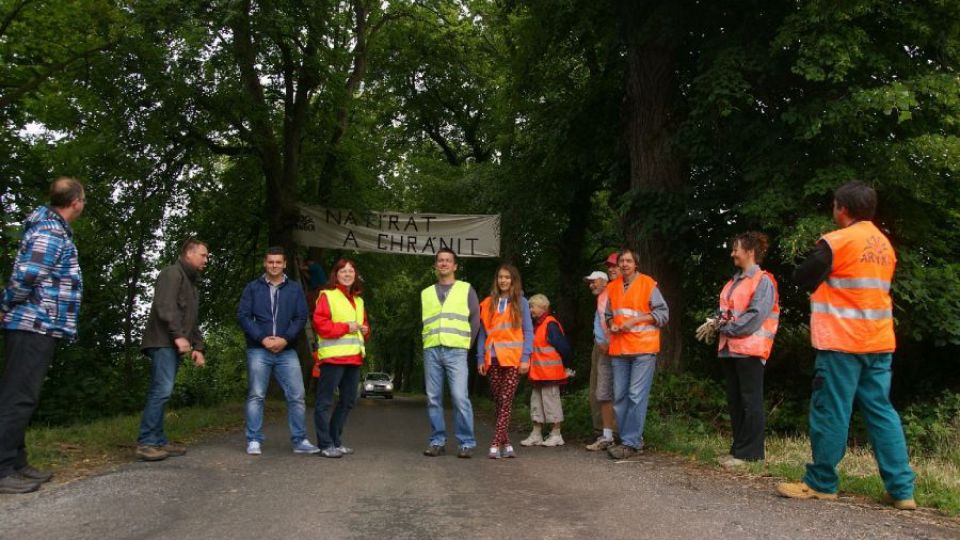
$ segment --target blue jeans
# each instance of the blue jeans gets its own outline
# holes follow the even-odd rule
[[[168,444],[168,440],[163,430],[164,408],[172,393],[176,376],[181,360],[180,355],[175,348],[169,347],[149,348],[145,351],[151,362],[151,378],[139,430],[138,445],[162,446]]]
[[[614,410],[623,445],[638,449],[643,448],[643,433],[649,400],[649,395],[654,377],[656,361],[656,354],[644,354],[636,356],[616,356],[611,358],[614,383]]]
[[[291,348],[274,354],[265,348],[247,348],[248,392],[245,409],[247,441],[263,442],[264,438],[262,431],[264,400],[272,373],[284,393],[287,403],[288,423],[292,444],[296,444],[307,437],[305,426],[305,393],[301,368],[296,351]]]
[[[319,448],[324,449],[343,446],[341,438],[343,430],[347,417],[357,400],[358,387],[360,378],[360,365],[321,364],[320,369],[320,374],[317,384],[314,418]],[[339,400],[334,411],[330,411],[333,400],[334,392],[339,388]]]
[[[807,465],[804,481],[813,489],[826,493],[837,493],[839,480],[835,467],[845,454],[852,406],[856,402],[868,429],[869,439],[886,489],[896,500],[913,499],[914,475],[909,465],[906,442],[900,418],[889,399],[890,386],[892,377],[892,353],[855,354],[832,351],[817,351],[809,419],[813,463]]]
[[[455,434],[460,446],[474,449],[476,443],[474,432],[472,405],[468,395],[468,373],[467,349],[438,346],[424,349],[424,365],[427,400],[427,410],[431,425],[430,445],[445,446],[447,437],[445,426],[443,403],[443,384],[445,375],[449,386],[454,413]]]

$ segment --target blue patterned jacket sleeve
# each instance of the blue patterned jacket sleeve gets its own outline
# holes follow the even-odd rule
[[[5,293],[4,306],[12,306],[26,302],[38,287],[42,286],[48,279],[62,253],[64,245],[63,238],[57,235],[49,234],[34,234],[25,239],[14,267],[14,271]]]

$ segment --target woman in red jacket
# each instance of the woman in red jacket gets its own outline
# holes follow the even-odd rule
[[[352,449],[343,445],[341,437],[346,418],[356,401],[361,367],[365,354],[365,345],[370,330],[355,262],[342,258],[333,266],[328,284],[319,295],[313,318],[313,325],[318,337],[317,362],[319,366],[319,374],[315,365],[314,373],[318,377],[315,410],[315,422],[319,447],[323,457],[336,458],[353,453]],[[339,389],[339,400],[332,414],[330,409],[335,389]]]

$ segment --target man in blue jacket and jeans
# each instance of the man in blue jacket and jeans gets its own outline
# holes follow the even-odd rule
[[[308,440],[305,425],[305,393],[301,368],[296,349],[296,342],[305,325],[309,315],[304,292],[299,284],[289,279],[285,274],[286,258],[282,247],[270,247],[265,254],[263,275],[247,284],[242,294],[238,310],[239,323],[245,333],[247,345],[248,393],[245,412],[246,422],[247,454],[260,456],[264,437],[262,432],[263,414],[263,403],[271,375],[275,376],[286,397],[288,410],[288,421],[294,453],[314,454],[321,451]]]

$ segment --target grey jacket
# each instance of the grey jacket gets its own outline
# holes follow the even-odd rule
[[[180,337],[187,338],[194,350],[203,351],[205,347],[203,336],[199,329],[198,316],[198,295],[196,285],[199,273],[181,260],[161,270],[157,279],[152,306],[141,344],[141,350],[152,348],[175,347],[174,339]]]

